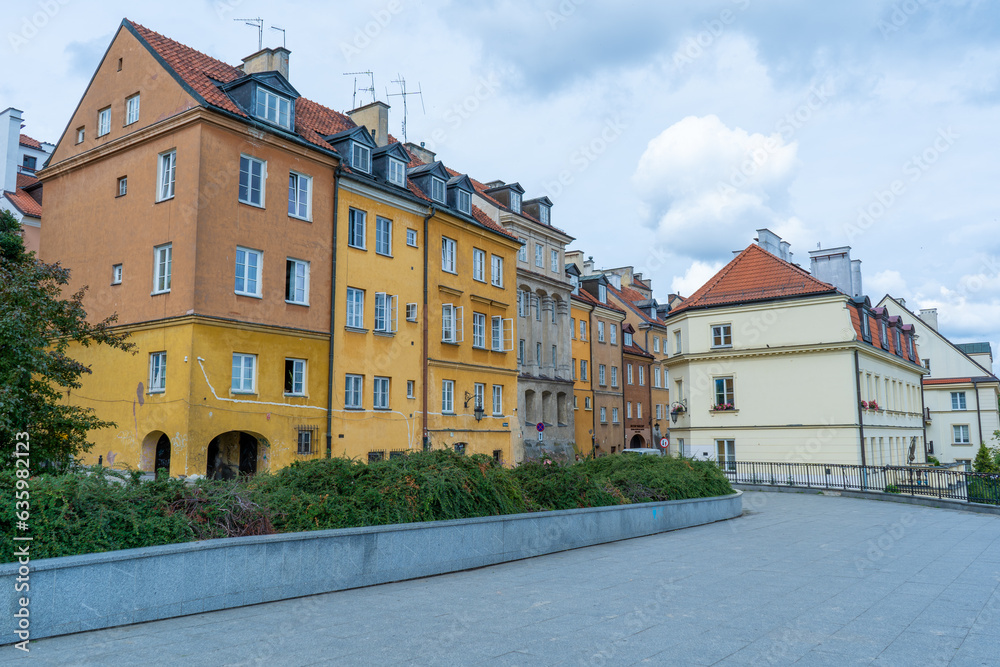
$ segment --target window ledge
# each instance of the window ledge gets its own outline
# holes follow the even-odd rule
[[[733,346],[731,344],[727,345],[714,345],[710,346],[710,349],[716,350],[721,349],[732,349]]]
[[[396,332],[379,331],[377,330],[373,332],[377,336],[392,338],[396,336]]]
[[[460,346],[460,343],[449,341],[442,340],[441,343],[444,345],[456,346],[456,347]],[[447,413],[450,414],[455,414],[453,413]]]
[[[303,393],[287,393],[287,392],[283,394],[286,398],[307,398],[308,396],[307,394]]]
[[[232,390],[231,388],[230,393],[232,395],[256,395],[256,391],[246,391]]]
[[[167,202],[172,200],[176,197],[173,195],[162,199],[158,199],[153,203],[157,204]]]
[[[286,299],[285,298],[285,303],[291,305],[301,306],[305,307],[309,307],[310,304],[307,302],[297,302]]]
[[[160,395],[165,393],[165,389],[151,389],[147,391],[148,396],[149,395]]]
[[[300,216],[292,214],[289,214],[288,217],[294,219],[302,221],[311,223],[312,222],[311,218],[305,217]]]
[[[358,328],[347,326],[345,326],[345,331],[356,333],[364,334],[368,334],[368,329],[362,328]]]
[[[738,414],[740,409],[733,409],[731,410],[709,410],[710,414],[714,416],[718,414]]]
[[[168,290],[156,291],[151,292],[151,296],[161,295],[170,293],[170,292],[169,288]]]
[[[388,258],[393,258],[393,255],[390,253],[386,253],[380,252],[376,250],[376,255]]]
[[[375,406],[374,411],[379,412],[390,412],[392,408],[386,407],[376,407]]]
[[[345,406],[344,410],[348,411],[357,412],[363,412],[364,408],[363,407],[359,407]]]
[[[248,297],[250,298],[262,299],[262,295],[240,292],[237,291],[233,293],[237,296]]]

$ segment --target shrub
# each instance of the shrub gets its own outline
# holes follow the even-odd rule
[[[642,502],[707,497],[732,494],[733,490],[727,478],[715,462],[669,457],[625,455],[603,457],[582,462],[577,466],[613,494],[624,498],[626,502]]]
[[[991,477],[970,477],[967,490],[969,502],[1000,505],[1000,480],[995,476]]]

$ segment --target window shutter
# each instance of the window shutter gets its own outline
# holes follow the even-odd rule
[[[464,342],[464,307],[459,306],[454,309],[455,316],[454,320],[455,324],[454,329],[454,343],[460,343]]]

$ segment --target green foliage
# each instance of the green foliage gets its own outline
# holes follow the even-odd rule
[[[562,466],[543,461],[523,463],[512,471],[512,475],[523,491],[528,508],[533,511],[546,510],[561,510],[585,507],[596,507],[620,504],[623,500],[603,488],[594,478],[586,473],[582,463],[566,466]]]
[[[969,479],[967,492],[969,501],[979,503],[1000,505],[1000,480],[995,477],[976,477]]]
[[[941,466],[941,463],[939,459],[932,455],[929,455],[925,458],[927,458],[927,463],[932,465],[935,466]]]
[[[890,484],[885,487],[884,492],[892,494],[900,494],[900,489],[896,485]]]
[[[973,463],[973,468],[975,472],[988,474],[992,474],[1000,472],[1000,468],[998,468],[997,463],[993,454],[984,442],[980,447]]]
[[[643,502],[717,496],[731,494],[733,490],[727,478],[715,462],[671,457],[625,455],[604,457],[581,462],[578,467],[589,475],[603,487],[627,502]]]
[[[80,378],[91,369],[67,355],[70,343],[107,345],[124,351],[132,348],[123,335],[111,331],[115,316],[95,324],[87,321],[82,302],[86,287],[66,299],[61,292],[69,282],[69,271],[58,264],[45,264],[26,251],[19,233],[20,225],[8,211],[0,211],[0,349],[3,353],[0,357],[0,469],[12,467],[16,433],[30,433],[31,460],[66,464],[74,454],[89,450],[88,431],[114,425],[97,418],[93,410],[61,404],[61,395],[65,390],[80,387]]]

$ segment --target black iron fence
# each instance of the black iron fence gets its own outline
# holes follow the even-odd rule
[[[768,485],[817,489],[871,491],[1000,505],[1000,475],[975,473],[956,468],[913,466],[870,466],[838,464],[777,462],[751,462],[726,460],[718,463],[733,484]]]

